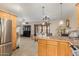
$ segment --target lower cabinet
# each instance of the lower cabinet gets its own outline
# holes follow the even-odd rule
[[[40,44],[38,48],[38,55],[41,56],[46,56],[46,45]]]
[[[59,42],[58,47],[58,56],[71,56],[72,54],[70,46],[68,42]]]
[[[70,56],[72,54],[71,51],[70,46],[69,48],[69,44],[70,43],[66,42],[61,41],[63,42],[59,41],[49,40],[45,40],[45,41],[41,39],[42,40],[38,40],[38,56]]]
[[[47,45],[47,51],[46,55],[49,56],[57,56],[57,46],[53,45]]]
[[[46,49],[47,51],[46,46],[46,40],[38,40],[38,55],[41,56],[46,56]]]
[[[59,46],[58,49],[59,47],[58,52],[58,56],[66,56],[67,48],[67,43],[63,42],[60,42],[58,46]]]

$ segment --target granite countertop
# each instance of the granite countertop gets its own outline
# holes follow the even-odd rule
[[[78,45],[79,47],[79,38],[74,38],[64,37],[56,36],[48,37],[44,37],[36,36],[36,39],[39,40],[39,39],[52,40],[61,41],[68,42],[72,45]]]
[[[36,36],[35,39],[36,37],[37,41],[41,39],[48,40],[54,40],[58,41],[69,42],[70,46],[72,49],[73,55],[75,56],[79,56],[79,38],[75,38],[63,37],[58,36],[48,37],[44,37]],[[74,48],[71,47],[72,45],[73,47]],[[74,50],[75,47],[76,50]]]

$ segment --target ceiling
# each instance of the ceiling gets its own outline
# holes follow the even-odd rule
[[[45,6],[45,15],[49,16],[51,19],[52,20],[59,20],[61,17],[61,7],[60,3],[0,3],[0,9],[3,9],[11,12],[18,16],[18,18],[22,18],[20,19],[22,20],[19,19],[19,21],[21,21],[24,19],[28,21],[30,20],[31,21],[42,20],[42,15],[43,17],[42,10],[42,6]],[[62,19],[66,17],[68,15],[73,16],[75,12],[75,4],[73,3],[63,3],[62,6]]]

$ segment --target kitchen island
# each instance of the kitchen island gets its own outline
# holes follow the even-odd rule
[[[33,38],[36,39],[36,40],[38,44],[38,53],[37,51],[38,56],[72,56],[73,54],[73,52],[71,46],[74,45],[79,45],[79,39],[77,37],[77,39],[65,37],[40,37],[37,36]]]

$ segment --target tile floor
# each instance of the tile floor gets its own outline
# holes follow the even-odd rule
[[[33,40],[31,38],[21,37],[20,40],[20,45],[19,43],[20,48],[15,50],[12,55],[13,56],[35,56],[36,55],[37,47],[37,43]]]

